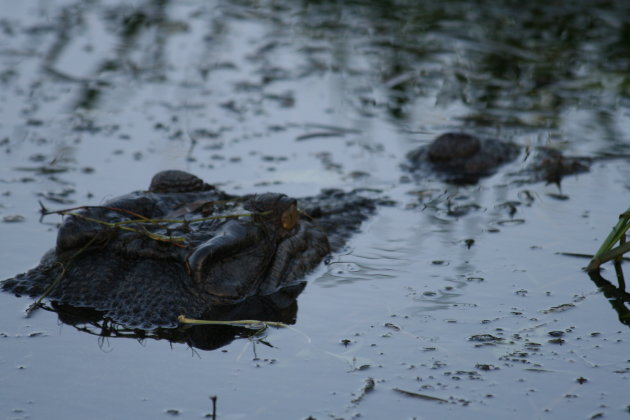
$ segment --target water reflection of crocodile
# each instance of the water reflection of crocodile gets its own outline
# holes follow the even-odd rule
[[[521,147],[514,143],[486,138],[478,138],[474,136],[462,133],[447,133],[437,137],[429,146],[422,146],[410,152],[407,156],[408,162],[404,167],[409,170],[420,175],[435,175],[447,182],[458,184],[475,184],[480,178],[494,174],[501,165],[515,160],[521,152]],[[544,181],[559,184],[563,176],[588,171],[590,160],[586,158],[565,157],[560,151],[547,147],[538,147],[526,154],[529,161],[527,168],[517,174],[524,180],[531,182]]]
[[[121,325],[146,328],[175,326],[178,314],[201,318],[211,307],[233,304],[253,296],[271,294],[285,287],[296,285],[333,250],[339,249],[350,235],[375,208],[374,201],[354,193],[328,190],[315,197],[296,200],[281,194],[267,194],[239,197],[231,196],[218,190],[195,176],[182,171],[164,171],[155,175],[148,191],[136,192],[116,198],[100,206],[82,208],[66,218],[59,230],[56,248],[48,252],[37,267],[2,283],[3,290],[32,296],[45,295],[54,301],[73,306],[94,308]]]
[[[265,337],[261,330],[263,326],[254,324],[248,326],[228,325],[189,325],[179,328],[156,328],[148,331],[136,328],[128,328],[103,317],[102,313],[90,308],[79,308],[52,302],[50,306],[44,304],[43,308],[57,313],[60,321],[74,327],[78,330],[102,338],[129,338],[139,340],[152,339],[173,342],[185,343],[194,348],[204,350],[214,350],[230,344],[233,340],[243,338],[260,339]],[[219,321],[246,320],[261,320],[275,322],[281,322],[288,325],[296,323],[298,305],[297,298],[306,285],[303,281],[291,286],[287,286],[269,295],[258,295],[247,298],[237,303],[217,305],[210,308],[202,315],[204,319]]]

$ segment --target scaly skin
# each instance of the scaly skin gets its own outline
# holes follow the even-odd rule
[[[36,268],[2,282],[2,289],[20,295],[40,296],[49,286],[48,299],[62,304],[96,309],[117,323],[130,327],[146,329],[175,326],[178,314],[197,318],[214,306],[233,304],[253,296],[272,294],[283,288],[296,285],[333,250],[338,249],[375,208],[374,202],[357,194],[332,191],[298,201],[281,194],[267,194],[239,197],[227,195],[190,174],[179,171],[166,171],[156,174],[148,191],[127,194],[97,207],[87,207],[77,212],[80,216],[67,216],[59,230],[56,248],[48,252]],[[207,217],[251,213],[247,216],[211,219]],[[137,223],[141,218],[165,220],[158,223]],[[182,241],[175,243],[156,239],[158,234],[161,238],[176,237]],[[118,223],[118,227],[105,226],[91,219]],[[297,208],[305,214],[302,218]]]

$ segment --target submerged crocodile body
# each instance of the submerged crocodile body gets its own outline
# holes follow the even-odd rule
[[[422,146],[408,153],[407,157],[408,161],[403,167],[413,173],[423,176],[435,176],[446,182],[457,184],[476,184],[480,178],[494,174],[500,166],[513,161],[521,154],[522,148],[514,143],[486,138],[480,138],[463,133],[445,133],[436,138],[433,142],[426,146]],[[588,171],[591,159],[578,157],[566,157],[558,150],[547,147],[538,147],[526,154],[526,158],[529,162],[526,168],[517,174],[521,181],[528,182],[537,182],[542,181],[559,184],[562,178],[567,175]]]
[[[154,176],[149,190],[136,192],[116,198],[100,206],[85,207],[68,215],[59,229],[56,247],[45,254],[38,267],[2,282],[2,289],[20,295],[45,296],[56,303],[99,310],[106,317],[124,326],[147,329],[176,326],[178,314],[199,318],[216,306],[232,305],[253,296],[270,295],[285,287],[294,287],[332,251],[340,248],[351,234],[375,209],[374,201],[355,193],[328,190],[315,197],[296,200],[281,194],[270,193],[239,197],[222,192],[193,175],[180,171],[163,171]]]

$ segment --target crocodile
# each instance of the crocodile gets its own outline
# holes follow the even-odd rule
[[[464,185],[469,184],[475,184],[482,178],[495,174],[499,167],[515,160],[520,156],[524,148],[514,143],[491,138],[480,138],[469,134],[456,132],[449,132],[439,136],[428,145],[418,147],[407,154],[407,162],[402,165],[404,169],[415,174],[422,179],[433,176],[448,183]],[[518,182],[543,182],[559,184],[564,176],[588,171],[592,160],[582,157],[567,157],[555,148],[541,146],[530,149],[525,147],[525,158],[528,162],[525,168],[514,174]]]
[[[317,196],[298,199],[275,193],[238,196],[228,194],[188,172],[169,170],[155,174],[147,191],[138,191],[115,198],[99,206],[87,206],[62,212],[66,216],[59,228],[55,247],[46,253],[37,267],[2,282],[1,289],[18,295],[43,296],[55,304],[98,310],[105,318],[125,327],[145,329],[176,327],[178,316],[201,317],[221,307],[231,307],[252,297],[271,295],[284,288],[295,287],[332,252],[339,250],[367,217],[375,211],[375,200],[357,191],[324,190]]]

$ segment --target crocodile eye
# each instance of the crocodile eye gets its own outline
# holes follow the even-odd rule
[[[289,206],[289,208],[282,213],[281,218],[281,224],[284,229],[289,230],[295,227],[298,221],[299,216],[295,202]]]

